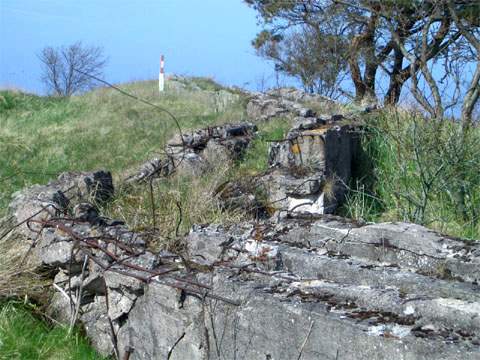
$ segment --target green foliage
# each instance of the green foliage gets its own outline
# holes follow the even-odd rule
[[[150,157],[161,150],[167,139],[174,135],[176,129],[170,118],[157,110],[135,101],[107,88],[102,88],[81,96],[76,96],[66,99],[43,97],[8,91],[0,93],[6,105],[0,106],[0,204],[0,215],[4,210],[13,192],[36,183],[45,183],[63,171],[93,170],[99,168],[105,168],[117,173],[129,168]],[[159,96],[156,81],[127,83],[121,87],[134,94],[166,108],[177,117],[183,129],[197,128],[230,121],[241,121],[245,116],[241,103],[232,103],[220,112],[216,106],[214,92],[200,90],[168,91]],[[205,84],[211,84],[211,80],[205,80]],[[167,89],[171,84],[167,82]]]
[[[245,220],[245,214],[239,210],[223,211],[218,202],[212,195],[217,187],[228,179],[229,168],[218,168],[201,177],[189,176],[178,176],[155,180],[152,184],[152,192],[147,184],[142,184],[122,189],[118,189],[114,200],[110,202],[102,209],[103,213],[109,217],[125,221],[129,228],[135,231],[141,231],[150,230],[155,227],[156,232],[149,242],[150,247],[155,250],[162,249],[177,250],[182,246],[177,235],[182,235],[188,232],[193,224],[212,223],[218,223],[229,225]]]
[[[19,92],[5,91],[0,93],[0,200],[0,216],[2,216],[13,192],[36,183],[43,184],[65,171],[85,171],[104,168],[112,171],[116,179],[122,177],[124,172],[161,152],[166,141],[176,133],[175,125],[168,117],[154,109],[107,88],[101,88],[86,94],[65,99],[53,97],[40,97]],[[31,315],[29,308],[4,303],[0,308],[0,359],[100,359],[77,333],[67,338],[65,329],[58,327],[53,328]],[[179,230],[182,234],[194,223],[217,221],[239,221],[243,215],[231,212],[226,215],[212,199],[211,194],[215,186],[226,178],[226,169],[200,179],[165,179],[154,184],[154,200],[156,207],[156,226],[162,230],[155,240],[160,247],[176,246],[167,239],[175,234],[177,225],[182,217]],[[167,82],[165,94],[159,95],[156,81],[137,82],[120,85],[123,89],[167,109],[177,117],[183,131],[228,122],[238,122],[245,119],[242,95],[223,101],[224,108],[218,106],[217,92],[221,87],[209,79],[196,78],[192,80],[183,79],[187,86],[177,86],[172,82]],[[149,186],[139,186],[128,189],[118,189],[115,200],[103,210],[108,215],[127,221],[132,229],[140,230],[152,227]],[[34,277],[26,270],[23,277],[14,276],[25,250],[21,251],[13,244],[2,242],[0,248],[6,256],[0,258],[0,288],[0,296],[11,296],[44,289],[45,281]],[[184,211],[179,215],[178,204]]]
[[[270,119],[269,121],[259,125],[259,130],[256,138],[252,141],[243,158],[237,165],[236,171],[244,174],[255,175],[268,169],[268,152],[270,141],[275,140],[283,139],[291,126],[290,122],[286,118]]]
[[[451,235],[472,238],[480,238],[480,179],[477,172],[480,167],[480,128],[473,128],[467,133],[462,132],[461,124],[451,121],[434,122],[416,114],[398,111],[382,111],[370,117],[367,122],[366,133],[362,140],[363,158],[359,160],[358,178],[348,196],[343,211],[346,215],[369,221],[390,220],[398,220],[419,223]]]
[[[96,360],[105,359],[95,352],[77,330],[68,335],[68,329],[61,326],[50,326],[45,322],[33,315],[34,308],[16,303],[10,302],[0,304],[0,360]]]
[[[1,91],[0,94],[0,110],[4,111],[6,110],[10,110],[14,108],[16,104],[15,97],[9,92],[5,91]]]

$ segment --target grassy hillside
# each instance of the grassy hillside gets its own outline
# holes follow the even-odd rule
[[[151,157],[174,132],[173,122],[164,114],[153,108],[129,98],[111,89],[101,88],[82,96],[77,96],[67,99],[40,97],[28,94],[0,91],[0,189],[0,210],[6,206],[12,192],[34,183],[44,183],[62,171],[75,170],[90,170],[101,167],[118,172]],[[183,129],[194,128],[229,121],[240,121],[245,119],[241,100],[225,105],[218,94],[219,86],[207,79],[191,79],[184,87],[181,82],[171,83],[171,88],[159,97],[156,81],[131,83],[122,85],[123,89],[163,107],[176,115]]]

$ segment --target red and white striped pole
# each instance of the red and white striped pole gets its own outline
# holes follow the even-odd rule
[[[165,80],[164,69],[164,55],[161,55],[160,60],[160,64],[159,83],[159,91],[162,92],[164,91]]]

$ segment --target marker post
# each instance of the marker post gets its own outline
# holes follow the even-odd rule
[[[159,91],[160,93],[164,91],[165,80],[164,69],[164,55],[161,55],[160,60],[160,64],[159,83]]]

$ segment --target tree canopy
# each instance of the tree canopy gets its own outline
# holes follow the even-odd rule
[[[299,78],[307,90],[319,92],[340,92],[339,81],[346,72],[350,77],[356,102],[382,101],[391,105],[398,103],[405,84],[409,82],[412,95],[426,111],[435,117],[443,116],[444,110],[463,100],[463,115],[469,122],[474,108],[468,104],[477,103],[480,76],[479,55],[480,2],[476,0],[319,0],[288,1],[284,0],[244,0],[255,9],[264,28],[252,42],[260,55],[274,61],[278,70]],[[381,75],[387,85],[381,92],[377,87]],[[462,73],[461,69],[473,69],[471,74]]]

